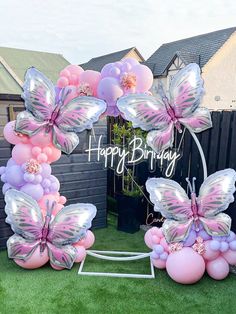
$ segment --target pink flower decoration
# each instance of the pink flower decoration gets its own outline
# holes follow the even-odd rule
[[[81,83],[78,88],[78,95],[81,96],[93,96],[93,92],[89,84],[87,83]]]
[[[34,174],[38,173],[40,169],[40,165],[38,161],[34,159],[30,159],[26,164],[26,172],[33,174]]]
[[[169,251],[172,253],[178,251],[179,251],[183,248],[183,244],[178,242],[174,243],[173,243],[169,245]]]
[[[195,250],[198,254],[203,255],[205,251],[205,246],[204,241],[199,235],[196,239],[196,241],[194,245],[192,246],[193,250]]]
[[[120,80],[120,84],[123,88],[127,90],[132,88],[136,86],[136,75],[132,73],[127,73],[123,75]]]

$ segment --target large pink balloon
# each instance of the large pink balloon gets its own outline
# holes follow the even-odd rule
[[[214,260],[215,259],[219,256],[220,252],[218,251],[216,251],[212,250],[210,245],[211,241],[212,240],[209,240],[204,242],[205,246],[205,251],[203,255],[203,258],[208,261]]]
[[[139,64],[134,67],[133,67],[131,72],[135,74],[136,76],[136,92],[143,92],[147,91],[152,87],[153,81],[153,76],[151,71],[148,67],[144,65]]]
[[[229,272],[229,266],[228,262],[222,257],[220,256],[216,259],[208,262],[206,266],[207,274],[208,272],[209,276],[216,280],[221,280],[227,277],[227,276]]]
[[[152,237],[151,230],[150,229],[145,233],[144,240],[146,245],[147,245],[151,250],[153,246]]]
[[[82,246],[76,246],[77,254],[77,256],[75,262],[78,263],[82,261],[86,256],[86,251],[84,247]]]
[[[229,250],[222,254],[222,255],[227,262],[231,265],[236,265],[236,251],[233,251],[229,249]]]
[[[108,102],[112,102],[117,100],[117,99],[123,95],[123,92],[120,86],[118,81],[114,78],[110,77],[105,77],[99,82],[98,89],[98,97]]]
[[[96,96],[97,94],[97,88],[99,83],[101,79],[101,74],[99,72],[91,70],[85,70],[80,76],[80,84],[85,83],[89,84],[89,86],[92,90],[93,91],[93,95]]]
[[[152,262],[155,267],[159,269],[165,269],[166,267],[166,261],[164,261],[160,259],[152,259]]]
[[[185,247],[178,251],[171,253],[168,257],[166,263],[166,268],[169,275],[173,280],[179,283],[184,284],[192,284],[200,280],[203,275],[205,271],[205,264],[204,260],[201,255],[200,255],[190,247]]]
[[[23,268],[28,269],[34,269],[39,268],[47,263],[49,259],[47,249],[45,249],[41,254],[40,249],[40,247],[37,247],[33,254],[31,256],[27,261],[25,261],[18,259],[14,259],[15,263]]]
[[[84,71],[83,68],[77,65],[69,65],[63,70],[66,70],[70,72],[70,74],[74,74],[75,75],[80,76],[80,74]]]
[[[27,143],[29,140],[28,136],[26,135],[15,132],[15,122],[17,121],[13,120],[15,121],[11,121],[6,124],[3,130],[3,134],[6,140],[10,143],[15,145],[21,142],[23,143]]]
[[[33,158],[32,151],[32,145],[28,144],[19,143],[15,145],[12,151],[12,157],[17,164],[22,164],[28,161],[32,158]]]
[[[38,133],[32,136],[31,136],[30,140],[33,145],[42,147],[50,145],[52,142],[52,136],[51,132],[49,133],[47,133],[43,130]]]

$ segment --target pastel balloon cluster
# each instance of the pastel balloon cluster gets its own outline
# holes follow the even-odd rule
[[[51,163],[57,160],[61,157],[61,151],[54,146],[52,142],[52,137],[50,133],[40,132],[31,137],[15,132],[15,121],[10,121],[5,127],[3,133],[6,140],[11,144],[15,145],[12,150],[12,158],[9,159],[5,167],[0,167],[0,172],[1,180],[4,184],[2,189],[3,195],[10,189],[14,189],[19,190],[32,197],[39,205],[42,211],[43,216],[45,217],[47,212],[47,202],[56,202],[56,205],[53,210],[52,216],[55,216],[64,206],[67,200],[65,196],[60,195],[59,191],[60,187],[59,180],[52,174]],[[27,261],[15,260],[15,262],[23,268],[32,269],[40,267],[49,261],[47,249],[42,253],[38,247]],[[93,233],[88,230],[84,239],[74,244],[77,250],[77,257],[76,262],[80,262],[86,257],[86,249],[93,245],[95,239]],[[52,267],[59,270],[60,268]]]
[[[148,230],[145,235],[145,242],[148,247],[153,250],[151,253],[151,259],[154,266],[160,269],[166,268],[168,275],[175,281],[182,284],[192,284],[200,280],[205,272],[206,271],[210,277],[216,280],[221,280],[227,277],[229,270],[229,265],[236,265],[236,236],[234,232],[230,231],[230,234],[226,237],[212,237],[207,234],[205,230],[201,226],[197,232],[193,227],[186,240],[183,242],[168,244],[165,239],[161,228],[154,227]]]
[[[75,65],[69,65],[66,67],[60,72],[58,81],[57,82],[57,87],[59,88],[70,87],[73,91],[73,97],[82,96],[97,96],[97,88],[99,83],[101,79],[101,75],[99,72],[91,70],[86,70],[84,71],[81,66]]]
[[[127,58],[120,61],[113,63],[109,63],[104,66],[101,71],[101,79],[98,85],[98,97],[106,101],[107,105],[107,110],[104,115],[106,115],[115,117],[121,114],[116,104],[117,99],[122,96],[127,94],[134,93],[149,93],[149,89],[151,88],[153,81],[153,76],[151,70],[146,66],[139,63],[136,59],[131,58]]]

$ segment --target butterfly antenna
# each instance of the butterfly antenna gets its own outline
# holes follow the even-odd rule
[[[193,193],[193,189],[191,184],[189,178],[186,178],[186,181],[187,183],[191,193]]]
[[[195,185],[196,177],[193,177],[192,180],[192,188],[194,194],[196,192]]]

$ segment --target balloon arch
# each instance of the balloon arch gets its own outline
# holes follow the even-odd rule
[[[202,277],[205,271],[214,279],[221,280],[229,274],[229,265],[236,265],[236,235],[230,230],[231,218],[223,212],[234,199],[236,173],[232,168],[219,171],[207,177],[206,161],[200,144],[195,134],[212,127],[210,112],[205,108],[199,107],[204,90],[199,68],[197,64],[190,64],[178,72],[171,81],[167,96],[160,83],[157,90],[157,95],[153,96],[150,90],[154,79],[149,68],[132,58],[128,58],[121,61],[105,65],[100,73],[95,71],[85,70],[78,66],[70,65],[62,70],[56,86],[37,69],[31,67],[26,73],[22,97],[25,102],[25,111],[18,114],[16,121],[9,122],[4,129],[4,136],[7,141],[15,146],[12,150],[12,156],[5,167],[0,168],[1,179],[4,183],[3,188],[6,203],[5,210],[7,215],[6,222],[10,224],[14,234],[7,241],[8,256],[14,260],[21,267],[31,269],[40,267],[49,261],[53,268],[59,270],[72,267],[75,262],[82,262],[79,273],[81,273],[86,254],[109,260],[132,260],[150,257],[152,271],[151,275],[128,276],[154,278],[153,266],[159,269],[166,269],[170,277],[177,282],[184,284],[196,283]],[[90,229],[92,220],[96,214],[96,207],[91,204],[76,204],[65,206],[66,198],[59,193],[60,183],[52,173],[50,164],[60,158],[62,152],[70,154],[79,143],[79,133],[92,127],[102,116],[120,116],[131,122],[134,128],[139,127],[147,132],[146,143],[157,153],[172,146],[174,138],[174,128],[181,132],[183,128],[188,129],[195,141],[201,155],[204,172],[204,181],[196,198],[194,179],[190,182],[187,178],[190,194],[190,198],[180,185],[173,180],[162,178],[152,178],[147,180],[146,187],[155,211],[159,211],[166,218],[161,228],[153,227],[145,233],[145,243],[151,249],[151,253],[109,252],[88,251],[96,239]],[[128,255],[124,257],[106,256],[110,253]]]

